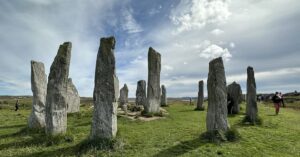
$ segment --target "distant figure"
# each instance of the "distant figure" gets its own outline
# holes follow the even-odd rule
[[[19,100],[17,100],[15,106],[15,110],[16,112],[19,108]]]
[[[273,104],[274,102],[275,111],[276,115],[278,115],[280,108],[280,104],[282,100],[281,101],[281,97],[280,97],[278,92],[276,92],[274,96],[272,98]]]
[[[283,99],[283,96],[281,92],[279,92],[279,96],[281,99],[281,100],[282,107],[286,107],[285,106]]]
[[[233,114],[233,110],[234,102],[232,97],[228,96],[227,97],[227,106],[228,114]]]
[[[194,105],[192,103],[192,98],[190,96],[189,100],[190,98],[190,105]]]

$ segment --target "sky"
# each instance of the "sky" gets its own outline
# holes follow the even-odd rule
[[[197,96],[199,80],[204,80],[205,85],[205,96],[209,61],[217,57],[223,57],[227,85],[235,81],[241,85],[244,94],[246,90],[246,68],[251,65],[254,69],[258,93],[264,93],[300,91],[300,38],[299,34],[300,28],[300,0],[294,0],[143,0],[0,0],[0,95],[32,95],[30,76],[30,61],[34,60],[44,62],[47,76],[58,49],[59,45],[66,41],[72,42],[72,56],[69,76],[79,91],[80,96],[92,97],[94,86],[94,77],[97,52],[100,44],[100,38],[104,37],[115,36],[116,40],[115,54],[116,60],[116,70],[120,83],[120,88],[126,83],[129,89],[129,97],[134,97],[138,80],[147,80],[147,54],[150,46],[161,54],[161,83],[166,86],[168,97]]]

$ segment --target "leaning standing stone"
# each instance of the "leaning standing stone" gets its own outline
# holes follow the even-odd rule
[[[47,88],[47,80],[45,72],[44,64],[41,62],[31,61],[31,87],[33,94],[32,106],[32,110],[28,123],[29,128],[41,128],[45,127],[45,107]]]
[[[242,93],[241,86],[235,82],[233,82],[233,83],[227,86],[228,100],[230,101],[228,105],[228,113],[231,114],[235,114],[239,113],[240,109],[240,104],[242,101],[242,97],[243,97]]]
[[[161,55],[157,52],[151,47],[150,46],[148,53],[148,77],[147,96],[147,103],[145,107],[145,113],[159,113],[160,109],[160,81],[161,61]]]
[[[167,98],[166,93],[167,93],[166,89],[164,85],[162,85],[161,90],[162,90],[161,101],[161,106],[167,106]]]
[[[72,113],[79,112],[80,110],[80,97],[76,88],[74,84],[73,83],[71,78],[69,78],[68,82],[67,97],[68,97],[67,102],[67,113]]]
[[[136,101],[136,106],[143,106],[145,108],[147,100],[146,97],[146,82],[145,80],[141,80],[137,82],[136,98],[135,103]]]
[[[225,132],[229,129],[229,125],[227,119],[227,98],[226,83],[225,72],[222,58],[220,57],[210,61],[209,65],[209,69],[207,85],[208,95],[208,107],[207,112],[206,123],[207,131],[221,131]]]
[[[66,42],[62,45],[60,45],[58,52],[52,64],[50,69],[50,73],[48,77],[47,93],[46,104],[46,133],[51,135],[62,134],[66,132],[67,126],[67,91],[69,70],[71,54],[71,50],[72,46],[71,42]]]
[[[251,123],[255,123],[257,119],[257,114],[258,110],[257,110],[256,93],[256,84],[254,75],[254,71],[252,67],[249,66],[247,69],[247,97],[246,102],[247,100],[246,111],[246,117]]]
[[[195,110],[204,110],[204,104],[203,106],[204,96],[204,87],[203,89],[204,83],[202,79],[201,82],[200,80],[198,84],[199,88],[198,95],[197,106]]]
[[[92,122],[91,135],[91,139],[105,138],[110,139],[116,136],[117,130],[117,109],[118,105],[117,101],[119,93],[119,83],[118,79],[116,75],[116,71],[114,51],[115,47],[115,37],[109,37],[107,38],[101,38],[100,42],[100,46],[98,52],[96,65],[95,76],[95,82],[93,98],[94,102],[94,109]]]

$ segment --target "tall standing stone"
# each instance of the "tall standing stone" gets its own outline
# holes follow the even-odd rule
[[[52,64],[50,69],[50,73],[48,77],[47,93],[46,104],[46,133],[51,135],[62,134],[66,132],[67,126],[67,99],[68,99],[67,95],[69,70],[71,54],[71,50],[72,46],[71,42],[65,42],[60,46],[57,54]]]
[[[146,92],[146,81],[144,80],[139,80],[137,83],[136,98],[135,103],[136,101],[136,106],[141,106],[145,107],[146,103],[147,103]]]
[[[115,42],[116,42],[114,37],[110,37],[106,38],[101,38],[100,42],[100,46],[98,52],[96,65],[95,76],[95,82],[93,98],[94,102],[94,109],[92,122],[91,135],[91,139],[105,138],[110,139],[116,136],[117,130],[117,110],[118,104],[117,100],[119,95],[119,83],[118,79],[116,75],[115,56],[114,57]]]
[[[147,96],[147,103],[145,107],[145,112],[148,113],[159,113],[160,109],[160,82],[161,62],[161,55],[157,52],[151,47],[150,46],[148,53],[148,77]]]
[[[79,112],[80,110],[80,97],[76,88],[74,84],[73,83],[71,78],[68,79],[67,94],[67,113],[72,113]]]
[[[119,99],[121,108],[125,111],[127,111],[128,99],[128,92],[129,92],[128,88],[126,84],[123,84],[125,85],[121,88],[120,93],[120,97]]]
[[[167,95],[166,97],[167,92],[165,87],[163,84],[161,87],[162,92],[161,97],[161,106],[167,106]]]
[[[228,113],[232,114],[236,114],[239,113],[240,109],[240,103],[241,103],[243,98],[241,97],[243,97],[242,93],[241,86],[235,82],[233,82],[233,83],[227,86],[227,94],[228,92],[227,97],[228,97],[227,99],[231,102],[228,104],[229,108]]]
[[[199,80],[198,87],[199,88],[198,95],[197,106],[195,110],[204,110],[204,103],[203,105],[204,99],[204,87],[203,89],[204,83],[202,79],[200,82]]]
[[[208,97],[208,107],[207,112],[206,123],[207,131],[227,131],[229,127],[229,125],[227,119],[227,100],[226,81],[225,72],[222,58],[220,57],[210,61],[209,66],[209,70],[207,83]]]
[[[32,111],[29,118],[28,123],[29,128],[41,128],[45,127],[46,123],[45,122],[45,105],[46,101],[47,85],[47,77],[45,73],[45,71],[44,64],[41,62],[31,61],[31,88],[33,93],[32,106]]]
[[[247,100],[246,111],[246,117],[251,121],[249,122],[255,123],[257,116],[258,108],[257,110],[256,93],[256,84],[254,75],[254,71],[252,67],[249,66],[247,69],[247,97],[246,102]]]

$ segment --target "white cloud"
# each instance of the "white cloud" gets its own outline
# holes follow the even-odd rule
[[[219,57],[223,57],[223,60],[224,58],[227,62],[232,56],[231,54],[226,47],[224,50],[223,48],[217,45],[213,44],[209,46],[200,53],[199,56],[207,59],[211,59]]]
[[[142,27],[140,26],[134,18],[132,14],[132,9],[124,9],[122,13],[123,17],[123,22],[121,24],[121,28],[122,26],[123,30],[128,32],[129,33],[138,33],[143,31]]]
[[[211,31],[211,35],[212,34],[216,36],[220,35],[224,33],[224,31],[219,29],[215,29]]]
[[[229,6],[230,0],[192,0],[188,1],[184,0],[181,0],[178,6],[172,11],[172,15],[170,17],[173,23],[178,26],[177,31],[178,32],[187,31],[189,30],[201,28],[208,24],[218,24],[223,23],[228,19],[231,14],[229,10]]]

